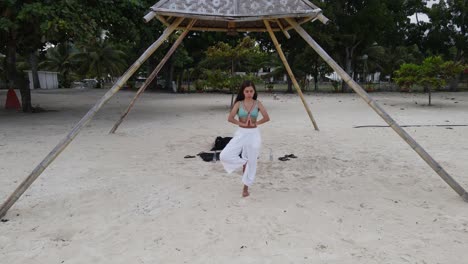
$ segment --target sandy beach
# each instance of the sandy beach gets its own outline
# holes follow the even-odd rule
[[[107,104],[11,209],[0,225],[0,264],[103,263],[336,263],[402,263],[423,264],[468,263],[468,205],[390,128],[355,128],[355,126],[387,125],[357,94],[310,94],[306,97],[321,132],[314,131],[298,95],[260,94],[259,98],[268,110],[272,121],[261,127],[263,142],[256,181],[248,198],[241,198],[241,173],[227,175],[219,162],[204,162],[200,158],[184,159],[184,155],[193,155],[210,149],[216,136],[232,136],[236,127],[226,122],[231,96],[226,94],[166,94],[150,92],[143,95],[115,135],[107,134],[133,96],[133,91],[121,91]],[[0,203],[4,202],[17,186],[69,131],[106,91],[100,90],[65,89],[33,91],[33,104],[52,111],[36,114],[25,114],[0,109]],[[429,125],[405,128],[464,188],[468,190],[468,127],[455,125],[468,125],[468,93],[433,93],[433,107],[427,107],[427,94],[374,93],[374,97],[400,125]],[[299,158],[280,162],[278,157],[293,153]],[[0,90],[1,106],[5,101],[6,91]],[[275,160],[270,161],[270,150]]]

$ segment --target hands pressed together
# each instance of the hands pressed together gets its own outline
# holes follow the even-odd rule
[[[246,122],[240,122],[239,120],[239,126],[243,128],[256,128],[257,126],[256,122],[252,122],[249,118]]]

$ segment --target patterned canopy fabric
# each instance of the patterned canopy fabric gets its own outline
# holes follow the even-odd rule
[[[263,19],[268,19],[275,22],[271,25],[274,30],[281,30],[283,27],[287,29],[289,26],[283,19],[287,17],[296,19],[297,22],[301,24],[314,19],[322,12],[321,9],[306,0],[162,0],[150,8],[164,24],[169,24],[176,17],[183,17],[197,19],[194,29],[212,31],[266,31],[263,21]],[[185,22],[179,27],[183,27],[189,22]]]

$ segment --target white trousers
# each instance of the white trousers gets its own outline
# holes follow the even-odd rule
[[[257,165],[257,159],[259,154],[261,143],[261,138],[259,128],[243,128],[239,127],[234,136],[222,151],[220,154],[220,160],[227,172],[231,173],[236,170],[243,167],[244,163],[246,166],[245,171],[242,178],[242,182],[247,186],[251,186],[255,180]]]

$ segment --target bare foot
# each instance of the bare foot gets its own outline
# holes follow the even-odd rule
[[[249,196],[248,186],[244,185],[242,196],[242,197],[246,197]]]

